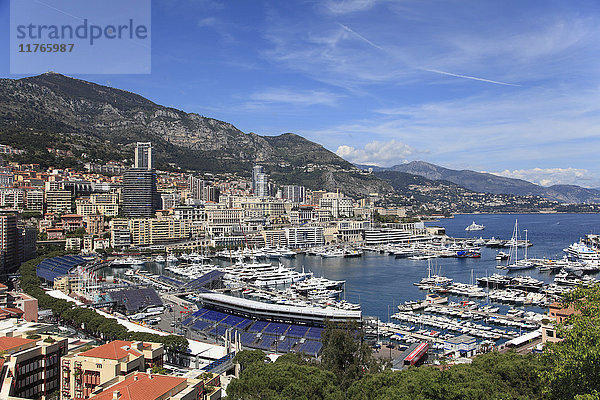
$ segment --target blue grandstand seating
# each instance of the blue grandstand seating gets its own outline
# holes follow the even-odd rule
[[[249,332],[261,332],[269,323],[265,321],[257,321],[249,328]]]
[[[324,328],[318,328],[314,327],[310,329],[306,335],[306,338],[311,339],[316,339],[320,340],[323,329]]]
[[[288,336],[301,338],[302,337],[306,334],[309,328],[305,326],[295,325],[291,325],[286,334]]]
[[[147,308],[162,306],[163,304],[162,300],[153,288],[146,288],[141,287],[137,288],[130,288],[113,291],[109,293],[111,300],[116,303],[117,307],[126,309],[128,313],[139,312]]]
[[[204,308],[200,308],[200,309],[192,314],[193,317],[199,317],[208,311],[208,310]]]
[[[256,340],[256,334],[247,332],[240,332],[240,338],[242,342],[242,345],[247,346],[251,346]]]
[[[219,336],[223,336],[229,327],[221,325],[219,325],[207,331],[208,334],[212,336],[216,336],[215,335]]]
[[[82,256],[63,256],[61,257],[56,257],[44,260],[37,267],[37,276],[49,282],[53,282],[55,278],[69,274],[70,270],[76,266],[85,263],[86,261]]]
[[[158,279],[169,284],[180,287],[184,285],[184,283],[176,279],[161,275],[161,276],[158,277]]]
[[[303,344],[302,344],[298,350],[298,352],[303,353],[305,353],[312,356],[317,356],[320,351],[322,347],[322,343],[319,341],[314,341],[308,340]]]
[[[273,344],[276,339],[276,337],[272,336],[263,336],[259,344],[255,347],[265,350],[269,350]]]
[[[204,321],[196,321],[192,326],[193,329],[200,330],[200,331],[205,329],[214,325],[214,324]]]
[[[199,318],[216,322],[220,322],[221,321],[227,317],[227,314],[222,313],[217,311],[210,310],[203,315]]]
[[[183,287],[185,289],[194,289],[203,287],[211,283],[215,280],[221,278],[226,273],[216,270],[210,272],[185,284]]]
[[[317,356],[322,349],[321,336],[324,328],[264,321],[256,321],[235,315],[202,308],[193,313],[191,317],[184,320],[182,324],[210,335],[223,336],[230,327],[239,334],[243,346],[265,350],[275,350],[280,353],[295,352],[305,353],[311,356]],[[257,333],[262,333],[261,337],[257,339]],[[305,338],[305,342],[300,344],[301,338]],[[278,340],[283,336],[283,340]]]
[[[235,326],[244,320],[244,318],[232,315],[230,315],[220,322],[221,324],[225,324],[231,326]]]
[[[289,337],[286,337],[285,340],[281,341],[278,342],[277,349],[280,352],[287,352],[291,351],[292,347],[296,344],[298,339],[293,338]]]
[[[280,336],[285,334],[285,333],[290,326],[289,324],[275,323],[270,323],[264,330],[263,332],[266,333],[272,334],[276,334]]]
[[[249,326],[254,321],[247,319],[242,319],[244,320],[237,325],[236,324],[236,328],[242,330]]]

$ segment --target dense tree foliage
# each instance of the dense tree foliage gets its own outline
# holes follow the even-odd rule
[[[342,391],[335,383],[336,378],[334,374],[319,367],[310,364],[303,357],[289,356],[280,357],[275,363],[266,363],[254,354],[245,354],[243,358],[248,362],[241,373],[240,378],[232,381],[227,388],[227,397],[234,399],[294,399],[303,400],[326,399],[330,400],[343,399],[344,395]]]
[[[36,274],[36,266],[46,258],[64,255],[65,251],[56,251],[23,263],[20,268],[21,278],[20,284],[23,291],[38,299],[39,309],[51,309],[55,317],[61,321],[95,336],[107,341],[116,339],[127,340],[134,340],[163,343],[167,351],[185,352],[188,347],[188,342],[184,337],[173,335],[161,336],[161,335],[139,332],[132,332],[112,318],[108,318],[91,309],[77,306],[74,303],[52,297],[45,292],[40,286],[40,281]]]
[[[245,350],[237,353],[233,361],[239,365],[242,370],[248,366],[256,362],[260,363],[264,363],[268,360],[264,352],[260,350]]]
[[[322,365],[325,369],[334,373],[337,378],[337,382],[341,387],[346,388],[353,382],[368,373],[380,372],[386,366],[383,362],[374,358],[370,346],[360,340],[363,336],[357,323],[353,323],[336,324],[328,322],[326,328],[322,334],[323,349],[322,350]]]
[[[472,364],[457,365],[450,367],[421,367],[395,372],[388,370],[377,373],[368,373],[358,379],[345,391],[337,376],[327,369],[325,365],[296,354],[282,356],[274,363],[268,363],[264,356],[255,351],[245,351],[240,353],[240,362],[244,362],[244,368],[239,379],[232,381],[227,391],[228,396],[234,399],[334,399],[341,398],[358,400],[385,399],[414,400],[527,399],[543,399],[543,394],[540,377],[542,366],[540,357],[531,355],[525,356],[512,352],[502,354],[495,352],[477,357]]]
[[[534,356],[522,356],[515,353],[500,354],[496,352],[477,357],[472,364],[457,365],[443,368],[431,367],[410,368],[404,371],[398,372],[386,371],[382,373],[368,376],[357,382],[349,388],[347,398],[360,400],[373,399],[439,400],[500,399],[534,399],[541,398],[541,388],[538,373],[540,366],[539,358]]]
[[[598,399],[600,391],[600,285],[595,285],[588,288],[580,288],[572,292],[565,298],[564,307],[573,306],[576,312],[565,323],[557,326],[558,336],[565,339],[561,342],[546,345],[543,357],[549,367],[542,375],[547,386],[546,391],[551,399],[557,399],[572,398],[576,396],[580,399]]]

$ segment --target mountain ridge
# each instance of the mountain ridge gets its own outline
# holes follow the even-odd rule
[[[391,167],[377,167],[365,165],[356,165],[362,169],[373,168],[373,172],[394,171],[418,175],[431,180],[447,181],[477,192],[499,194],[508,194],[522,196],[538,196],[564,203],[600,203],[600,190],[584,188],[576,185],[554,185],[546,187],[532,183],[522,179],[502,177],[497,175],[469,170],[455,170],[422,161],[412,161],[408,163],[395,165]]]
[[[109,162],[110,157],[131,159],[133,144],[137,141],[151,141],[155,149],[157,166],[165,168],[179,166],[184,169],[211,172],[233,172],[249,175],[253,164],[260,162],[275,181],[288,183],[290,175],[296,179],[295,183],[305,185],[312,189],[321,188],[328,190],[340,189],[355,197],[375,192],[389,192],[393,190],[389,184],[361,170],[322,146],[293,133],[287,133],[277,136],[263,136],[253,133],[244,133],[230,123],[156,104],[138,94],[54,73],[45,74],[19,79],[0,79],[0,129],[6,138],[14,138],[12,144],[20,144],[16,138],[37,135],[40,144],[49,143],[53,146],[70,149],[78,157],[88,156],[87,161]],[[33,142],[29,149],[43,153],[45,149],[35,149],[36,136],[21,140]]]

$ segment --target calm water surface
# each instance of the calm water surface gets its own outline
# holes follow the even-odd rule
[[[424,297],[424,293],[412,284],[427,275],[427,260],[396,259],[392,256],[376,253],[366,252],[364,256],[359,258],[334,258],[324,259],[320,257],[299,255],[295,258],[281,261],[285,264],[299,270],[303,267],[319,276],[337,280],[346,280],[346,300],[361,303],[363,315],[377,316],[387,321],[389,313],[394,313],[398,304],[408,300],[416,300]],[[600,214],[477,214],[475,215],[457,215],[453,218],[445,219],[426,223],[427,226],[440,226],[446,228],[446,233],[452,237],[463,238],[467,237],[488,239],[493,236],[502,239],[510,239],[517,218],[522,240],[526,228],[528,232],[528,238],[533,244],[528,250],[528,256],[538,258],[561,258],[564,253],[562,249],[589,233],[600,233]],[[456,281],[468,283],[474,278],[499,272],[505,274],[505,270],[497,270],[495,256],[497,249],[482,248],[482,257],[477,259],[440,258],[431,260],[433,265],[441,274],[452,278]],[[549,273],[541,273],[536,269],[517,272],[524,275],[529,275],[550,283],[554,277]],[[474,221],[487,227],[482,231],[470,232],[463,230]],[[153,272],[171,275],[159,266],[150,264],[148,268]],[[519,248],[519,257],[522,258],[523,249]]]

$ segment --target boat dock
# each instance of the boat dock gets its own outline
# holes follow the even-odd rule
[[[411,332],[404,330],[396,328],[386,327],[386,331],[395,334],[400,334],[406,337],[411,337],[423,341],[438,343],[444,343],[444,339],[439,338],[428,335],[421,334],[416,332]]]
[[[467,313],[480,315],[486,318],[493,318],[509,320],[515,322],[522,323],[526,323],[539,324],[541,321],[510,315],[505,314],[491,313],[486,311],[482,311],[475,309],[467,308],[463,306],[453,306],[447,305],[433,304],[428,306],[428,308],[432,308],[440,310],[449,310],[458,311],[462,313]]]
[[[494,238],[499,242],[494,244],[488,244],[488,240],[484,239],[486,243],[480,246],[495,247],[510,247],[511,243],[511,239],[504,239]],[[446,242],[468,243],[472,243],[475,241],[479,240],[479,238],[469,238],[447,237]],[[517,247],[529,247],[533,245],[530,240],[519,239],[517,242]]]

